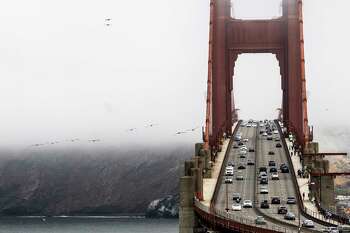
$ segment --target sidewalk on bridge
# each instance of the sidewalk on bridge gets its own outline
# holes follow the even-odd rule
[[[340,223],[327,219],[321,214],[319,212],[316,205],[313,201],[309,199],[309,195],[310,191],[309,189],[310,179],[308,178],[302,178],[298,176],[298,169],[302,170],[302,164],[299,157],[292,148],[292,143],[287,140],[286,138],[286,142],[288,147],[289,155],[291,158],[293,165],[294,170],[297,177],[297,180],[300,192],[303,199],[303,202],[305,210],[308,214],[314,217],[323,221],[328,222],[334,223],[339,225]]]
[[[225,158],[226,151],[227,151],[230,140],[229,138],[225,140],[223,144],[222,151],[217,154],[216,161],[213,165],[212,170],[212,178],[204,178],[203,181],[203,198],[204,200],[202,202],[205,206],[210,207],[210,205],[212,198],[213,197],[217,181],[219,177],[223,162]],[[237,123],[236,122],[233,127],[234,130],[237,125]]]

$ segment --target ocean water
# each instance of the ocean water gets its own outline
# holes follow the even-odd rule
[[[17,217],[11,218],[0,218],[0,233],[178,233],[178,219],[156,219],[134,218],[127,217],[121,218],[122,217],[114,218],[96,218],[78,217],[74,218],[70,217],[60,218],[49,218],[43,219],[39,218]]]

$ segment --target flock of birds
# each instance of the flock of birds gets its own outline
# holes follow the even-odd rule
[[[39,143],[31,145],[33,147],[38,147],[52,145],[58,144],[66,142],[70,142],[75,143],[73,142],[84,141],[78,138],[74,138],[72,139],[67,139],[63,141],[55,141],[43,143]],[[180,135],[189,133],[197,131],[200,127],[196,127],[194,128],[178,131],[174,134],[176,135]],[[159,126],[159,124],[152,123],[152,124],[145,125],[144,128],[153,128],[157,126]],[[94,143],[101,142],[101,139],[95,138],[97,139],[88,139],[87,141],[91,143]],[[132,132],[135,132],[139,129],[137,128],[129,128],[124,131],[131,133]]]

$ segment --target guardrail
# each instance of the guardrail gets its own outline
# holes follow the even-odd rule
[[[195,211],[200,218],[208,223],[215,229],[222,229],[235,231],[239,232],[262,233],[296,233],[299,231],[293,231],[288,228],[282,227],[278,225],[267,223],[263,225],[257,225],[254,218],[248,218],[236,215],[234,213],[225,211],[226,210],[222,210],[215,208],[210,208],[206,206],[197,200],[196,199],[194,204],[195,208]]]
[[[328,213],[330,214],[329,219],[331,221],[335,222],[335,225],[338,221],[338,223],[345,224],[350,224],[350,218],[348,217],[339,215],[329,211],[321,207],[319,202],[317,198],[316,197],[315,203],[317,208],[319,212],[323,217],[327,219],[327,217],[326,217]]]

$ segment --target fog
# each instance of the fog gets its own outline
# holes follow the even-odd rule
[[[149,1],[139,0],[130,1],[94,0],[57,1],[49,0],[5,0],[0,5],[0,75],[1,79],[0,92],[1,119],[0,124],[0,146],[20,146],[79,138],[84,141],[95,138],[101,139],[101,143],[114,144],[137,143],[172,143],[201,141],[201,128],[205,115],[205,97],[207,73],[209,0],[153,0]],[[316,133],[326,129],[349,128],[347,103],[350,99],[347,89],[349,85],[347,73],[350,34],[346,24],[349,1],[333,0],[331,4],[325,0],[304,0],[305,49],[309,115],[310,124],[315,126],[316,139],[325,140]],[[279,68],[273,55],[241,55],[237,61],[235,81],[235,98],[242,118],[271,118],[277,116],[276,108],[280,107],[281,99]],[[261,0],[235,0],[233,14],[237,18],[273,18],[280,14],[280,1],[268,0],[262,5]],[[179,131],[185,131],[193,128],[197,130],[180,135],[174,135]],[[111,18],[110,26],[106,25],[105,18]],[[155,127],[145,127],[154,122]],[[127,131],[133,127],[137,130]]]

